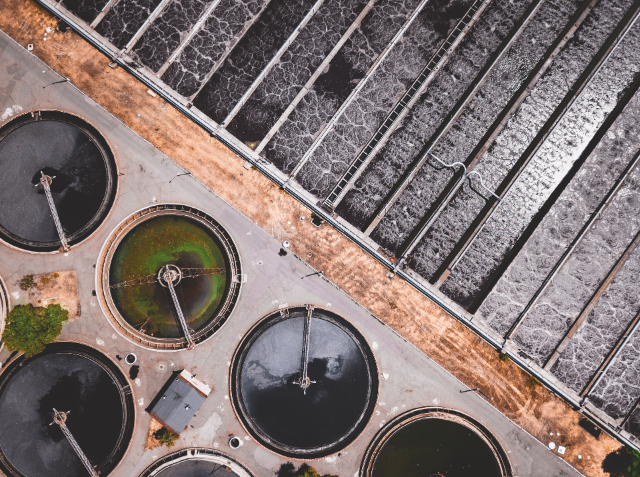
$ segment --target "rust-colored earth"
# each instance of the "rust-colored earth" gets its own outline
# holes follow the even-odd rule
[[[310,224],[310,212],[257,171],[243,169],[243,160],[160,98],[150,96],[145,86],[120,68],[110,69],[107,58],[71,31],[64,34],[54,30],[43,42],[43,33],[47,27],[55,27],[57,20],[32,0],[1,0],[0,5],[0,28],[23,46],[34,44],[33,53],[100,105],[194,176],[217,194],[277,239],[291,241],[291,250],[306,261],[388,325],[471,388],[480,388],[500,411],[545,444],[549,441],[549,433],[561,430],[563,435],[554,437],[554,442],[567,447],[564,459],[588,476],[602,476],[601,463],[606,455],[621,445],[604,432],[598,440],[577,425],[581,415],[539,384],[531,383],[529,375],[511,362],[502,362],[493,348],[407,283],[398,278],[388,279],[384,267],[341,234],[327,225],[317,228]],[[292,231],[289,221],[296,226]]]
[[[43,307],[52,304],[60,304],[62,308],[69,312],[68,320],[73,320],[80,316],[81,313],[76,272],[74,271],[60,271],[33,275],[33,280],[36,285],[28,290],[29,301],[31,305],[38,307]]]

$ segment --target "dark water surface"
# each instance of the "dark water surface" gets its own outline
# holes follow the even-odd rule
[[[87,23],[91,23],[100,13],[107,4],[109,0],[62,0],[62,5]]]
[[[324,319],[312,318],[310,324],[309,366],[307,373],[313,382],[304,394],[302,388],[294,382],[300,377],[304,323],[304,316],[295,316],[266,327],[253,342],[240,363],[240,392],[242,401],[252,425],[277,444],[298,449],[313,449],[331,445],[348,437],[365,417],[371,398],[369,393],[372,386],[372,371],[365,355],[352,336],[339,326]]]
[[[243,142],[261,141],[294,99],[337,43],[366,5],[362,0],[328,0],[323,4],[276,64],[226,129]]]
[[[117,48],[121,49],[125,48],[128,43],[161,2],[161,0],[121,0],[114,5],[96,27],[96,32],[102,35]]]
[[[55,242],[59,239],[43,188],[39,183],[40,170],[54,178],[51,186],[53,199],[66,235],[72,235],[90,222],[101,208],[107,186],[107,173],[105,161],[98,147],[85,133],[75,126],[64,122],[44,120],[27,123],[10,132],[0,142],[0,224],[5,230],[21,239],[31,242]]]
[[[374,463],[372,477],[430,477],[437,472],[447,477],[501,477],[501,471],[492,451],[482,438],[465,426],[449,420],[429,418],[415,421],[402,428],[389,438],[380,451]]]
[[[87,476],[86,470],[57,425],[49,425],[53,420],[53,409],[68,412],[67,426],[91,463],[99,467],[108,460],[118,443],[123,425],[123,408],[118,387],[111,377],[100,365],[84,356],[69,354],[46,354],[27,362],[13,377],[0,396],[0,448],[7,459],[21,472],[29,477],[62,476],[66,477]]]
[[[225,54],[231,51],[242,35],[242,31],[248,28],[254,22],[266,0],[221,0],[202,26],[162,76],[162,80],[181,95],[188,97],[194,95],[213,73],[216,64],[223,58]]]

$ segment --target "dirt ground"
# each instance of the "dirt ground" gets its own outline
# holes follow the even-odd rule
[[[79,317],[81,312],[78,291],[77,277],[75,271],[62,271],[33,275],[33,280],[36,285],[28,290],[29,300],[30,304],[37,307],[43,307],[52,304],[60,304],[60,306],[69,312],[69,320],[73,320]]]
[[[152,418],[151,418],[148,432],[144,448],[146,450],[152,450],[156,448],[161,447],[163,444],[154,437],[154,434],[158,431],[163,428],[163,425],[159,422]]]
[[[604,432],[598,440],[577,425],[581,415],[539,384],[531,383],[529,375],[511,362],[500,362],[497,352],[469,329],[457,321],[403,280],[385,278],[386,269],[352,242],[326,224],[318,228],[311,225],[309,211],[257,171],[243,169],[243,160],[160,98],[149,95],[145,86],[120,68],[110,69],[107,58],[71,31],[50,33],[43,42],[45,28],[56,26],[57,20],[32,0],[0,0],[0,28],[22,45],[34,44],[33,53],[59,73],[70,79],[71,83],[186,170],[229,203],[277,239],[290,241],[292,250],[380,319],[471,388],[479,388],[493,399],[492,404],[507,416],[545,444],[551,440],[567,448],[564,459],[588,476],[602,476],[601,463],[605,455],[621,445]]]

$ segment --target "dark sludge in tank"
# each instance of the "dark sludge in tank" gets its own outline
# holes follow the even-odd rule
[[[106,476],[116,467],[126,453],[134,428],[134,402],[126,380],[116,365],[98,351],[77,343],[53,343],[42,353],[30,358],[21,357],[10,363],[0,376],[0,470],[9,477],[48,477],[52,475],[70,477],[85,477],[90,474],[73,444],[72,439],[89,464],[100,476]],[[66,430],[56,422],[55,411],[59,412]]]
[[[439,408],[420,408],[399,416],[385,426],[375,437],[365,455],[361,470],[362,477],[394,477],[400,475],[410,477],[466,477],[472,475],[478,477],[493,477],[512,476],[511,468],[507,457],[499,443],[484,426],[467,416],[454,410]]]
[[[49,252],[57,250],[64,246],[64,240],[70,246],[81,242],[97,229],[109,212],[117,192],[117,173],[115,160],[109,146],[99,132],[85,121],[73,115],[55,111],[38,111],[15,118],[0,129],[0,235],[0,239],[20,248],[32,251]],[[56,214],[59,220],[60,228],[56,223]]]
[[[178,210],[165,210],[158,213],[151,213],[123,233],[109,258],[107,293],[120,318],[131,332],[161,342],[165,340],[189,348],[211,335],[226,320],[238,291],[238,283],[231,283],[240,266],[235,249],[229,238],[221,233],[222,229],[191,213]]]
[[[374,358],[363,337],[345,320],[330,311],[311,307],[294,307],[271,315],[256,325],[243,341],[234,358],[231,377],[233,401],[240,418],[248,431],[265,446],[282,455],[293,457],[322,457],[336,452],[351,443],[367,424],[375,405],[378,389],[377,372]]]
[[[252,477],[252,474],[244,466],[222,453],[212,449],[206,448],[186,448],[163,457],[152,464],[140,474],[140,477],[207,477],[211,476],[220,477]]]

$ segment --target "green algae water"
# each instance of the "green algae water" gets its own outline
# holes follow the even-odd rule
[[[110,285],[155,274],[165,265],[172,264],[182,268],[228,268],[226,258],[216,237],[206,226],[195,220],[180,215],[164,215],[149,219],[133,228],[118,245],[111,262],[109,279]],[[113,301],[123,318],[137,330],[157,338],[178,338],[182,337],[168,289],[155,282],[111,290]],[[229,273],[224,274],[184,278],[176,287],[176,293],[188,326],[196,332],[214,318],[228,288]]]
[[[429,477],[440,474],[446,477],[498,477],[502,475],[497,461],[491,449],[480,436],[464,425],[444,419],[427,418],[414,421],[398,430],[384,443],[375,460],[372,477]]]

